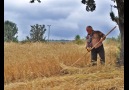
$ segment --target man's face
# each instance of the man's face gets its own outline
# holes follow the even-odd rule
[[[91,34],[93,30],[91,29],[93,28],[87,27],[86,30],[88,34]]]

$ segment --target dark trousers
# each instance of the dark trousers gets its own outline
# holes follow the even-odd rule
[[[100,47],[92,49],[91,52],[91,62],[96,62],[97,60],[97,54],[99,54],[101,63],[105,63],[105,53],[103,45],[103,43]]]

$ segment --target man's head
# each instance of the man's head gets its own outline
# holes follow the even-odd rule
[[[93,29],[91,26],[87,26],[86,29],[87,33],[90,34],[92,33]]]

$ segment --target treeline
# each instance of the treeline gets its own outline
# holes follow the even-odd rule
[[[30,32],[30,36],[26,36],[26,39],[20,42],[45,42],[46,41],[46,37],[44,35],[46,31],[45,25],[41,25],[37,24],[35,25],[30,25],[30,29],[31,27]],[[7,20],[5,21],[4,22],[4,42],[19,42],[18,39],[18,34],[17,36],[18,32],[18,27],[17,26],[14,22]]]
[[[110,38],[106,38],[107,43],[109,41],[114,41],[121,42],[121,38],[120,33],[116,38],[114,37]]]
[[[86,37],[82,38],[81,39],[80,35],[76,35],[75,38],[74,43],[79,44],[84,44],[86,40]],[[121,38],[120,34],[116,37],[108,38],[107,37],[105,41],[107,42],[114,41],[121,43],[119,42],[121,42]]]
[[[44,24],[42,25],[37,24],[35,25],[30,25],[30,35],[25,37],[27,38],[21,41],[18,41],[18,34],[17,36],[18,32],[18,28],[17,26],[14,22],[7,20],[5,21],[4,22],[4,42],[20,42],[24,43],[29,42],[45,42],[47,41],[45,36],[44,35],[46,31],[46,28]],[[50,40],[50,42],[68,42],[72,41],[77,44],[81,44],[85,43],[85,38],[81,39],[80,35],[76,35],[74,39],[75,40]],[[106,38],[106,41],[110,41],[111,40],[120,42],[120,33],[117,38],[111,37],[113,38]]]

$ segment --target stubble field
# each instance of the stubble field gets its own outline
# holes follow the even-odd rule
[[[104,42],[106,58],[106,65],[102,67],[99,63],[99,56],[98,59],[98,65],[93,67],[89,67],[87,66],[90,62],[90,53],[89,53],[82,58],[72,67],[69,65],[72,65],[75,61],[81,57],[87,52],[85,48],[85,44],[78,45],[74,43],[27,43],[23,44],[19,43],[4,43],[4,89],[7,90],[124,90],[124,68],[122,67],[116,67],[115,65],[117,54],[119,50],[117,47],[119,43],[112,41],[108,42]]]

